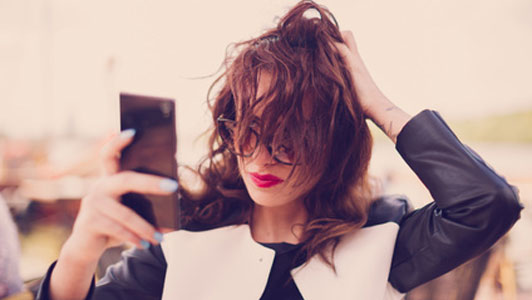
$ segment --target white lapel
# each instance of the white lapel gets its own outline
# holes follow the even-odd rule
[[[165,241],[161,243],[167,264],[167,268],[162,299],[212,300],[217,299],[248,300],[259,299],[265,288],[275,254],[274,251],[255,242],[247,225],[221,227],[213,230],[199,232],[177,231],[165,235]],[[312,258],[309,263],[293,270],[292,273],[294,280],[305,300],[399,299],[400,294],[395,292],[387,281],[398,225],[394,223],[386,223],[380,225],[364,228],[343,238],[337,248],[335,255],[336,274],[317,257]]]
[[[333,299],[337,300],[372,299],[384,299],[395,241],[399,226],[391,222],[361,229],[351,234],[344,236],[335,251],[334,260],[337,274],[317,256],[313,257],[308,264],[292,270],[292,276],[305,300],[318,300]]]
[[[274,257],[276,252],[253,241],[248,226],[230,226],[196,233],[184,231],[178,231],[166,234],[162,246],[167,264],[167,268],[162,300],[172,299],[201,300],[227,299],[242,300],[259,299],[265,288]]]

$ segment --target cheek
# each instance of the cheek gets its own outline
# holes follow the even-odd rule
[[[244,167],[245,163],[244,163],[242,158],[240,157],[237,158],[238,164],[238,168],[240,176],[243,177],[245,176],[245,169]]]

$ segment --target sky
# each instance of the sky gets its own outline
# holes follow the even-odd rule
[[[228,45],[257,35],[274,25],[276,20],[296,1],[265,0],[185,1],[94,0],[1,0],[0,5],[0,134],[11,137],[36,138],[47,136],[74,136],[97,137],[118,130],[118,96],[121,91],[174,98],[177,103],[179,141],[193,144],[196,137],[210,125],[205,103],[207,89],[215,77],[199,78],[216,73],[223,59]],[[413,115],[425,108],[437,109],[446,119],[460,119],[532,108],[532,2],[527,0],[417,1],[350,1],[320,1],[337,17],[341,29],[353,31],[362,57],[378,85],[392,101]]]

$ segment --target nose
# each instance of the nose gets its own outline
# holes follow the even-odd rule
[[[258,164],[263,165],[271,165],[276,164],[276,162],[270,152],[271,151],[268,151],[267,147],[262,144],[260,144],[255,151],[252,157],[254,161]]]

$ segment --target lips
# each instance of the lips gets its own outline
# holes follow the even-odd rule
[[[283,182],[284,180],[281,179],[273,175],[269,174],[249,173],[250,178],[257,186],[262,188],[266,188],[274,186]]]

